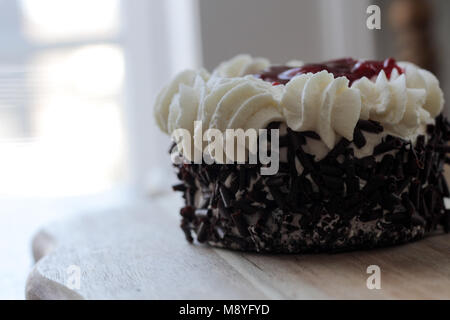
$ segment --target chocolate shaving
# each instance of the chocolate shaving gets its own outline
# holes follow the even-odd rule
[[[171,154],[172,154],[177,144],[174,142],[173,141],[169,148],[168,153]]]
[[[273,198],[279,207],[283,207],[285,203],[285,198],[281,192],[275,187],[269,187],[270,192]]]
[[[380,166],[379,164],[379,168],[378,173],[386,176],[390,174],[393,168],[394,162],[394,156],[388,154],[383,157]]]
[[[240,209],[243,214],[249,215],[253,215],[258,209],[258,208],[251,205],[244,199],[243,199],[236,201],[233,206],[236,208]]]
[[[381,143],[376,146],[375,147],[373,153],[374,156],[387,152],[397,149],[402,145],[402,141],[399,138],[388,135]]]
[[[395,167],[396,167],[395,171],[395,175],[398,180],[404,180],[404,170],[403,166],[404,150],[403,148],[396,154],[395,159]]]
[[[450,210],[445,210],[445,213],[443,217],[441,222],[444,227],[445,232],[448,233],[450,232]]]
[[[341,177],[343,176],[344,172],[343,170],[336,166],[325,164],[321,163],[323,164],[320,164],[319,168],[321,172],[322,173],[326,175]]]
[[[428,180],[430,173],[432,165],[432,161],[433,153],[431,150],[427,150],[425,153],[425,168],[422,163],[422,168],[424,168],[425,169],[421,171],[421,179],[422,183],[424,183]],[[419,164],[418,167],[420,168]]]
[[[383,175],[377,174],[379,175],[374,175],[366,184],[362,190],[363,193],[368,194],[372,193],[373,192],[380,187],[382,187],[384,184],[385,180],[385,176]]]
[[[189,225],[189,222],[183,219],[180,226],[183,231],[185,235],[186,240],[190,243],[192,243],[193,242],[192,231]]]
[[[450,145],[436,145],[435,148],[435,150],[439,152],[450,153]]]
[[[268,178],[267,178],[265,182],[267,186],[278,187],[279,187],[285,184],[283,176],[272,176]]]
[[[228,189],[225,186],[221,185],[220,184],[219,189],[220,195],[225,208],[229,208],[232,207],[232,203],[233,199],[232,195]]]
[[[289,140],[287,135],[283,136],[280,136],[279,139],[279,148],[288,146]]]
[[[383,128],[380,123],[375,121],[369,120],[359,120],[357,123],[356,127],[360,129],[361,130],[372,133],[381,133],[383,130]]]
[[[361,130],[357,127],[355,127],[353,138],[353,141],[357,148],[359,149],[363,147],[366,143],[366,140]]]
[[[195,194],[195,190],[192,188],[187,188],[186,192],[185,193],[186,204],[189,206],[195,206],[195,200],[194,202]]]
[[[401,180],[399,184],[397,185],[397,189],[396,194],[399,195],[404,192],[406,188],[410,185],[411,181],[411,178],[408,177],[408,178]]]
[[[203,220],[200,224],[197,233],[197,241],[201,243],[205,242],[208,240],[209,228],[209,224],[207,220]]]
[[[299,161],[307,172],[314,171],[314,167],[313,162],[310,155],[306,154],[301,146],[297,151],[296,154],[298,158]]]
[[[196,214],[197,218],[210,218],[212,215],[212,210],[210,209],[196,209],[195,212],[195,216]]]
[[[300,132],[303,136],[317,140],[321,140],[320,135],[313,131],[303,131],[301,132]]]
[[[219,200],[221,201],[218,201],[217,208],[219,213],[221,217],[226,218],[230,218],[231,214],[228,209],[224,207],[223,201]]]
[[[185,183],[180,183],[172,186],[173,191],[179,191],[183,192],[186,191],[187,187],[186,187]]]
[[[184,218],[189,221],[193,221],[195,218],[195,208],[192,206],[186,206],[180,209],[180,215]]]
[[[350,176],[345,179],[346,187],[347,194],[353,194],[359,192],[360,187],[360,183],[358,177],[355,176],[353,177]]]
[[[446,182],[444,176],[441,175],[439,178],[438,183],[439,189],[441,193],[443,196],[448,197],[450,196],[450,193]]]
[[[239,189],[242,190],[246,189],[248,184],[247,173],[245,169],[246,168],[240,168],[239,173]]]
[[[333,176],[323,175],[322,174],[322,178],[327,189],[332,189],[330,190],[336,191],[340,193],[343,193],[344,189],[344,182],[341,178]]]
[[[294,152],[302,145],[306,144],[306,140],[304,135],[303,135],[299,132],[292,131],[289,127],[288,129],[288,135],[290,144],[290,148],[289,150]]]
[[[421,216],[418,213],[414,212],[411,217],[411,223],[416,226],[425,226],[426,224],[426,220]]]
[[[242,237],[246,237],[249,236],[248,225],[241,213],[239,211],[237,212],[232,214],[231,216],[233,221],[239,232],[239,233]]]
[[[390,210],[388,211],[393,211],[396,205],[397,205],[401,202],[401,198],[394,193],[389,193],[385,192],[387,193],[383,193],[382,199],[380,202],[381,206],[385,209]]]
[[[345,149],[349,146],[350,142],[350,141],[345,138],[341,138],[341,139],[333,148],[327,155],[324,159],[324,160],[328,161],[337,159],[336,158],[336,157],[344,153]]]

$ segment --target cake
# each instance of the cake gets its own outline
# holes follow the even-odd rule
[[[267,59],[239,55],[222,63],[211,74],[203,69],[185,71],[177,75],[159,94],[155,104],[155,116],[158,126],[175,140],[170,149],[176,172],[180,182],[172,188],[182,193],[186,205],[180,209],[181,225],[187,240],[237,250],[278,253],[330,252],[387,246],[418,240],[434,230],[449,232],[450,215],[444,203],[449,193],[443,173],[450,134],[450,126],[443,114],[444,97],[437,78],[431,73],[409,62],[397,62],[391,58],[381,61],[359,60],[348,58],[313,64],[292,61],[284,65],[272,65]],[[271,164],[263,163],[259,153],[257,162],[239,161],[235,157],[226,162],[217,161],[217,153],[205,148],[202,140],[200,146],[201,154],[210,156],[210,161],[194,161],[191,142],[205,137],[200,129],[213,129],[220,133],[230,129],[254,130],[267,129],[266,139],[271,150],[268,154],[277,156],[277,171],[270,174],[262,174]],[[173,133],[180,129],[191,135],[183,139]],[[245,161],[250,159],[250,148],[246,146]]]

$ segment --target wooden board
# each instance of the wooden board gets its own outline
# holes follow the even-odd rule
[[[223,250],[203,245],[189,245],[179,229],[178,208],[182,205],[178,195],[174,195],[116,210],[86,214],[74,220],[50,226],[36,236],[33,245],[33,251],[36,259],[40,259],[28,278],[26,293],[27,299],[352,299],[450,299],[450,234],[431,236],[419,242],[382,249],[335,254],[289,255],[264,255]],[[366,282],[369,275],[366,271],[369,265],[379,265],[381,272],[381,289],[367,289]],[[79,288],[69,289],[72,265],[78,266],[81,273]]]

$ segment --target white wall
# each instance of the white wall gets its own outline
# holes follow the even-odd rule
[[[228,59],[239,53],[248,53],[269,58],[273,63],[282,63],[292,59],[297,59],[309,62],[317,62],[322,60],[347,56],[370,58],[374,58],[374,31],[366,29],[366,9],[369,1],[363,0],[276,0],[200,0],[200,12],[204,63],[207,68],[211,69],[223,60]]]
[[[124,22],[124,29],[123,38],[126,60],[127,73],[126,90],[126,110],[125,114],[129,145],[129,153],[128,166],[130,170],[130,183],[140,191],[151,193],[170,190],[170,186],[176,179],[172,171],[172,166],[168,152],[170,144],[170,138],[159,130],[153,117],[153,106],[158,92],[173,78],[175,74],[187,68],[199,68],[201,63],[198,9],[197,0],[134,0],[132,1],[123,1],[122,11]]]

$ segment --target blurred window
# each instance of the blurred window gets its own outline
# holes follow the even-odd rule
[[[105,191],[124,182],[127,175],[124,163],[123,92],[124,68],[124,57],[121,36],[120,0],[0,0],[0,102],[0,196],[67,196],[89,194]]]

